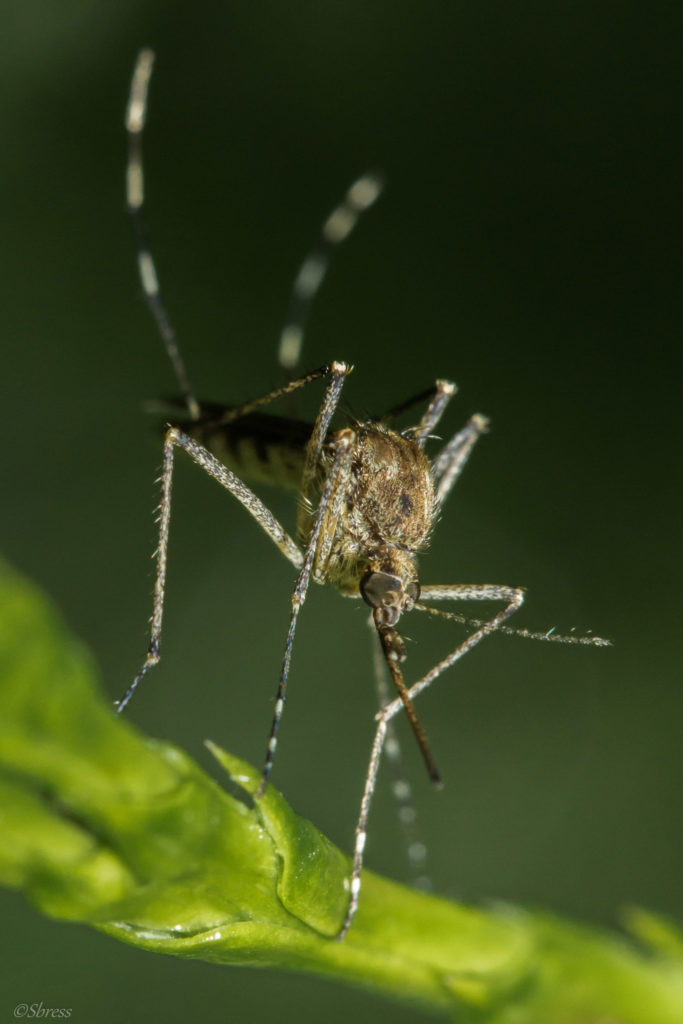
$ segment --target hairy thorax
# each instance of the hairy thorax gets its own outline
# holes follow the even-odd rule
[[[352,438],[352,447],[348,471],[340,476],[338,500],[330,502],[330,513],[323,524],[322,537],[332,535],[332,543],[318,545],[327,548],[324,564],[315,563],[314,574],[317,579],[325,578],[345,594],[357,594],[360,579],[368,571],[391,573],[406,581],[417,577],[415,554],[426,546],[434,517],[434,486],[428,459],[415,442],[378,424],[358,424],[330,436],[332,443],[344,434]]]

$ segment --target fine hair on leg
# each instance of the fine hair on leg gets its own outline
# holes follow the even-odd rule
[[[297,568],[301,566],[303,557],[298,546],[263,503],[241,480],[201,444],[176,427],[170,427],[165,435],[163,464],[161,480],[162,494],[159,510],[159,539],[155,554],[157,566],[155,582],[149,647],[143,665],[125,694],[116,704],[116,712],[120,713],[126,708],[147,672],[160,661],[160,652],[171,513],[171,497],[175,447],[186,451],[193,460],[237,499],[267,534],[286,558]]]
[[[315,516],[292,599],[292,610],[276,697],[275,708],[268,743],[262,781],[256,797],[263,796],[271,774],[277,743],[277,736],[286,698],[286,692],[293,641],[299,613],[305,599],[315,561],[320,557],[318,547],[325,518],[336,496],[345,492],[338,485],[348,461],[354,436],[351,430],[339,431],[337,439],[332,445],[333,459]],[[332,367],[331,378],[309,441],[304,472],[304,483],[310,464],[311,450],[319,452],[338,402],[348,368],[343,364],[334,363]]]
[[[123,696],[115,705],[117,713],[124,711],[149,669],[159,663],[171,514],[171,495],[175,448],[179,447],[186,451],[194,461],[236,498],[269,536],[287,559],[299,570],[304,563],[304,556],[296,542],[290,537],[257,495],[203,445],[177,427],[169,427],[165,437],[161,480],[162,494],[159,510],[159,539],[155,555],[157,564],[149,645],[142,667]],[[328,374],[330,379],[310,443],[319,444],[319,435],[325,436],[349,368],[344,363],[334,363],[285,386],[288,392]],[[241,416],[281,396],[284,390],[280,388],[241,407]]]

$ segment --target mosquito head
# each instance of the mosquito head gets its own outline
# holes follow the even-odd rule
[[[403,612],[410,610],[419,598],[420,588],[416,579],[407,580],[388,572],[371,570],[364,575],[360,582],[360,594],[373,611],[374,622],[378,628],[394,626]]]

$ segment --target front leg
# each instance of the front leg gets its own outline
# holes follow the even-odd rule
[[[456,584],[426,586],[421,589],[421,599],[437,601],[444,600],[469,601],[506,601],[505,607],[493,617],[485,622],[422,678],[410,688],[409,693],[412,699],[425,689],[448,668],[461,658],[488,635],[494,632],[513,614],[520,608],[524,600],[524,588],[501,585],[481,584],[473,585]],[[395,701],[389,707],[398,706],[389,717],[393,717],[400,708],[400,701]]]
[[[261,784],[256,795],[257,799],[263,796],[271,775],[277,743],[278,732],[287,694],[287,687],[293,642],[299,613],[305,600],[316,560],[320,555],[318,548],[327,515],[343,497],[345,491],[339,484],[347,473],[355,436],[352,430],[348,429],[340,432],[332,446],[333,460],[319,503],[292,598],[292,607],[272,722]]]
[[[116,703],[116,712],[120,713],[125,709],[147,672],[159,662],[167,565],[168,545],[171,514],[171,496],[175,448],[186,450],[190,457],[239,501],[267,534],[283,554],[297,569],[303,564],[303,555],[296,544],[259,498],[233,473],[229,470],[203,446],[178,428],[170,427],[167,431],[164,443],[163,466],[161,479],[162,493],[159,509],[159,540],[155,555],[157,563],[149,646],[143,665],[121,700]]]

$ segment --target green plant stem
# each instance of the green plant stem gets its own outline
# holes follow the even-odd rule
[[[310,823],[296,815],[272,786],[259,802],[252,799],[261,778],[250,766],[210,744],[209,749],[230,779],[231,792],[222,788],[181,750],[141,737],[130,724],[117,718],[95,687],[92,661],[79,643],[68,636],[51,606],[34,588],[4,568],[0,582],[0,882],[22,890],[39,909],[54,917],[89,924],[139,948],[209,961],[314,972],[471,1021],[556,1024],[679,1024],[683,1019],[683,960],[678,932],[660,919],[642,912],[632,916],[632,926],[656,951],[646,956],[623,940],[541,914],[503,906],[482,911],[413,891],[365,871],[359,914],[344,942],[334,941],[346,910],[349,860]]]

